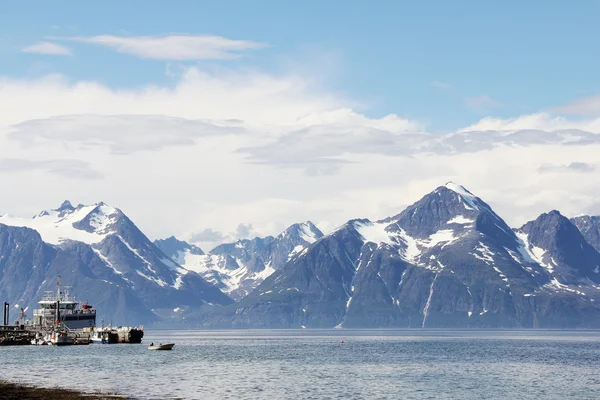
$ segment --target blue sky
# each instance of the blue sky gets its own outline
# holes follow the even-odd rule
[[[597,72],[600,68],[600,55],[596,50],[600,29],[600,1],[582,1],[572,4],[555,1],[454,2],[438,1],[305,1],[301,2],[183,1],[176,5],[153,1],[104,1],[100,3],[40,2],[5,2],[0,7],[0,75],[14,77],[33,76],[57,72],[73,79],[95,80],[112,87],[129,87],[151,83],[166,84],[165,60],[145,60],[84,43],[68,43],[75,53],[75,57],[56,57],[21,53],[21,48],[49,37],[111,35],[128,36],[165,35],[173,33],[217,35],[232,39],[267,43],[268,47],[250,52],[235,61],[201,61],[206,66],[223,64],[229,66],[255,68],[276,72],[295,64],[319,74],[323,84],[331,90],[357,100],[366,114],[377,117],[391,113],[425,122],[431,131],[444,132],[462,127],[486,115],[507,117],[549,109],[599,92],[600,88]],[[197,61],[182,61],[184,65]]]
[[[329,1],[106,1],[98,2],[26,1],[0,2],[0,188],[12,188],[9,196],[0,196],[0,214],[31,215],[69,200],[86,204],[102,201],[123,209],[152,239],[174,235],[183,239],[201,238],[203,248],[245,236],[277,234],[290,224],[310,219],[325,231],[356,217],[382,218],[394,215],[426,193],[451,180],[461,184],[485,200],[514,227],[556,207],[565,214],[600,214],[600,87],[599,72],[600,1],[579,1],[573,5],[556,1]]]

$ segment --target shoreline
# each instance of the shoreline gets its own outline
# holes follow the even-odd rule
[[[114,399],[129,399],[127,397],[113,393],[92,392],[88,392],[70,389],[56,387],[50,388],[34,386],[34,385],[16,382],[11,382],[0,379],[0,398],[9,400],[28,399],[45,400],[75,400],[84,399],[91,400]]]

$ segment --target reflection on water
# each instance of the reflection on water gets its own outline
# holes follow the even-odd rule
[[[97,345],[68,347],[34,346],[0,348],[3,379],[47,386],[59,386],[87,390],[109,390],[139,398],[299,398],[311,399],[382,398],[425,399],[429,398],[466,399],[494,398],[545,399],[600,399],[600,331],[469,331],[447,330],[276,330],[231,331],[147,331],[142,345]],[[173,351],[147,351],[149,342],[176,343]]]

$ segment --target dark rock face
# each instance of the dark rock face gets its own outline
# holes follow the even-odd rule
[[[561,284],[576,285],[583,281],[588,280],[596,283],[600,283],[600,255],[584,238],[578,229],[571,221],[555,210],[545,214],[540,215],[537,219],[526,224],[517,231],[526,234],[530,245],[544,250],[543,253],[538,250],[537,259],[538,263],[544,266],[553,277]]]
[[[600,327],[600,289],[596,267],[600,256],[585,240],[573,224],[556,212],[545,214],[515,232],[484,202],[459,185],[450,183],[435,190],[396,216],[379,221],[353,220],[294,255],[284,267],[275,272],[239,303],[202,317],[204,326],[267,327],[453,327],[524,327],[533,328]]]
[[[30,228],[3,225],[0,220],[0,299],[26,307],[29,316],[45,291],[56,291],[56,279],[60,274],[64,285],[73,285],[72,293],[80,301],[86,300],[98,309],[98,319],[117,324],[150,324],[168,318],[176,323],[182,319],[188,309],[196,309],[206,304],[225,305],[233,303],[231,299],[194,272],[186,270],[171,260],[144,235],[121,211],[100,203],[94,207],[74,206],[66,202],[58,209],[40,213],[35,219],[43,218],[56,224],[50,228],[72,233],[77,238],[82,231],[94,236],[93,242],[87,243],[63,237],[59,243],[50,244],[43,241],[43,235]]]
[[[198,247],[187,243],[187,242],[178,240],[173,236],[166,239],[155,240],[154,243],[162,252],[170,258],[177,261],[179,253],[189,252],[190,254],[199,255],[204,255],[205,253]]]
[[[580,216],[570,219],[577,227],[585,239],[596,251],[600,252],[600,216],[584,216]]]

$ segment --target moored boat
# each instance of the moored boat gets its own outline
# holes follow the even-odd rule
[[[111,328],[106,328],[98,328],[94,329],[91,335],[91,339],[92,343],[110,344],[114,344],[119,342],[119,337],[118,332]]]
[[[96,312],[95,308],[85,303],[80,308],[79,303],[70,293],[71,286],[65,286],[63,292],[61,289],[61,280],[59,275],[57,282],[57,291],[55,295],[49,290],[38,303],[41,308],[33,310],[33,325],[39,328],[46,329],[50,328],[59,323],[63,324],[67,329],[81,329],[94,327],[96,322]]]
[[[149,347],[148,345],[148,350],[170,350],[173,348],[174,344],[175,343],[167,344],[161,344],[155,345],[152,343]]]
[[[136,327],[126,326],[116,328],[118,335],[118,343],[141,343],[144,335],[144,330],[143,326]]]
[[[53,332],[51,336],[51,340],[52,345],[58,346],[62,346],[73,345],[75,340],[65,331],[62,331],[58,332]]]

